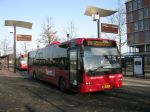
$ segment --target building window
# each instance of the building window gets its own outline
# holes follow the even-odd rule
[[[143,31],[143,21],[139,21],[139,31]]]
[[[142,9],[138,11],[139,16],[139,20],[143,19],[143,13]]]
[[[142,6],[142,0],[138,0],[138,8],[141,8]]]
[[[126,36],[128,36],[127,41],[128,46],[129,45],[134,43],[134,34],[133,33],[130,33]]]
[[[145,42],[149,42],[150,40],[150,31],[145,31],[144,34],[144,38]]]
[[[134,33],[134,43],[138,43],[139,41],[139,34],[138,33]]]
[[[129,12],[132,11],[132,2],[129,2]]]
[[[138,32],[138,22],[135,22],[134,25],[134,32]]]
[[[133,3],[133,10],[136,10],[137,8],[137,0],[134,0]]]
[[[140,46],[139,48],[139,52],[144,52],[145,51],[145,47],[144,46]]]
[[[132,32],[129,36],[131,43],[135,42],[134,41],[134,36]]]
[[[149,30],[150,28],[150,19],[145,19],[144,22],[144,30]]]
[[[146,47],[146,51],[149,52],[150,50],[150,45],[147,45]]]
[[[133,22],[133,17],[131,12],[129,15],[129,22]]]
[[[144,18],[148,18],[149,17],[149,13],[148,8],[147,6],[145,9],[144,7]]]

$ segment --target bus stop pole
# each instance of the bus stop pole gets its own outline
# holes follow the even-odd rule
[[[16,73],[16,25],[14,25],[14,73]]]
[[[97,34],[98,38],[101,38],[101,25],[99,24],[101,24],[100,20],[100,16],[99,14],[99,19],[97,21]]]
[[[8,54],[7,59],[8,70],[9,72],[9,56]]]
[[[97,34],[98,38],[100,38],[99,25],[99,20],[100,22],[99,18],[97,21]]]

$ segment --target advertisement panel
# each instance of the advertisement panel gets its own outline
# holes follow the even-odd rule
[[[142,57],[134,57],[134,75],[138,76],[136,75],[142,75],[143,77],[144,73],[144,63],[142,62],[144,62]]]

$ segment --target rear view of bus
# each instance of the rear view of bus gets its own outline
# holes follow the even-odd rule
[[[18,69],[21,70],[27,70],[28,69],[27,60],[27,54],[22,54],[18,57],[20,58],[17,58],[16,63]]]
[[[121,67],[118,60],[119,54],[117,47],[116,42],[112,40],[100,39],[102,40],[92,40],[88,39],[83,41],[83,64],[84,70],[83,75],[83,79],[82,83],[79,83],[79,91],[82,92],[88,92],[105,90],[110,89],[117,88],[122,86],[122,79],[123,75],[121,73]]]

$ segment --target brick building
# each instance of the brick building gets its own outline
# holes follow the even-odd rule
[[[150,0],[127,0],[126,3],[126,9],[127,25],[127,44],[129,47],[129,51],[132,52],[144,53],[145,52],[150,52]]]
[[[127,0],[126,4],[127,26],[127,43],[130,48],[130,51],[135,52],[150,52],[150,0]]]

